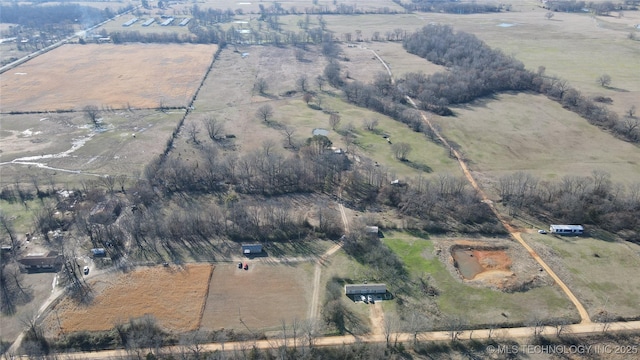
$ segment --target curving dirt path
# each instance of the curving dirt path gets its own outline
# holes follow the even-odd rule
[[[574,305],[579,313],[582,324],[587,324],[592,322],[584,306],[568,287],[535,251],[521,236],[498,211],[492,202],[473,177],[464,159],[458,151],[450,145],[447,141],[433,125],[429,120],[425,113],[421,111],[421,116],[424,122],[436,136],[443,145],[449,149],[451,153],[457,160],[465,176],[469,182],[481,197],[483,202],[486,203],[497,218],[513,238],[525,248],[534,259],[549,275],[567,296]],[[390,68],[374,50],[369,49],[383,65],[391,78],[393,83],[395,83]],[[417,109],[415,102],[407,95],[406,99],[413,107]]]

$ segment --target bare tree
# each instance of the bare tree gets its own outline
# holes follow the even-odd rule
[[[397,317],[392,314],[388,314],[384,316],[382,327],[383,325],[383,331],[385,338],[387,348],[390,346],[390,341],[391,335],[398,332],[399,325],[399,321]]]
[[[296,85],[299,90],[305,93],[308,92],[309,82],[309,81],[306,75],[302,74],[296,81]]]
[[[99,119],[99,117],[100,111],[98,107],[94,105],[88,105],[83,108],[86,117],[96,129],[100,128],[101,126]]]
[[[213,117],[207,117],[202,121],[207,131],[207,133],[211,140],[215,141],[219,140],[221,136],[224,132],[224,126],[223,122]]]
[[[457,341],[459,337],[462,333],[464,328],[464,322],[460,317],[456,316],[451,316],[453,317],[448,317],[446,320],[446,327],[448,330],[451,341]]]
[[[554,17],[555,14],[553,14],[555,13],[550,11],[545,14],[545,18],[547,18],[549,20]]]
[[[105,187],[109,194],[113,194],[114,192],[116,181],[116,177],[110,175],[106,175],[98,178],[101,185]]]
[[[631,118],[634,118],[636,113],[636,107],[637,106],[633,105],[627,110],[627,116]]]
[[[305,51],[299,48],[295,50],[295,56],[296,60],[300,61],[301,62],[305,60]]]
[[[341,120],[341,119],[340,115],[334,112],[330,114],[329,121],[330,127],[334,130],[335,130],[337,126],[338,126]]]
[[[394,156],[399,160],[404,161],[408,158],[407,157],[411,150],[411,148],[410,144],[402,142],[398,142],[400,143],[396,143],[392,144],[392,149]]]
[[[0,227],[6,234],[10,240],[12,249],[11,250],[14,255],[18,249],[19,244],[18,239],[13,226],[13,222],[4,212],[0,210]]]
[[[264,95],[265,95],[268,90],[268,85],[267,81],[263,78],[257,78],[255,83],[254,86],[254,90],[258,92],[259,94]]]
[[[259,119],[264,121],[268,123],[272,117],[274,113],[273,109],[270,104],[266,104],[259,107],[256,112],[256,117]]]
[[[185,126],[185,130],[189,139],[190,139],[192,143],[197,144],[199,144],[199,140],[198,140],[197,136],[199,132],[198,128],[195,123],[191,122],[189,124]]]
[[[205,348],[204,346],[208,341],[206,333],[199,331],[195,331],[190,333],[185,334],[180,337],[180,344],[186,348],[188,352],[192,354],[192,358],[198,360],[202,358],[203,352]]]
[[[303,336],[308,347],[311,349],[314,347],[316,339],[318,335],[318,327],[316,319],[312,318],[313,319],[307,319],[302,325]]]
[[[612,80],[611,76],[607,74],[604,74],[599,77],[598,76],[597,82],[603,87],[607,87],[611,84]]]
[[[409,316],[407,327],[408,327],[407,331],[412,332],[414,345],[417,344],[417,338],[419,333],[428,330],[429,322],[426,316],[420,311],[414,309]]]
[[[326,79],[322,76],[318,75],[315,80],[318,87],[321,92],[323,87],[326,83]]]
[[[282,131],[285,136],[286,141],[289,148],[295,148],[292,137],[296,130],[296,128],[292,126],[288,125],[287,124]]]
[[[378,119],[373,118],[369,119],[366,118],[363,120],[365,129],[369,131],[374,131],[375,129],[378,125]]]
[[[304,100],[307,105],[313,100],[313,95],[307,92],[303,95],[303,102]]]

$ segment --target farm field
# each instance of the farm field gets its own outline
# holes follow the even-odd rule
[[[592,318],[597,318],[601,311],[605,311],[617,317],[628,318],[638,318],[638,300],[640,296],[640,282],[636,276],[631,276],[640,266],[640,246],[627,242],[605,241],[589,237],[575,237],[547,236],[536,234],[523,234],[526,240],[552,265],[558,274],[571,288],[581,300]]]
[[[117,108],[154,108],[162,106],[187,106],[198,87],[217,49],[216,45],[166,44],[135,44],[121,45],[103,44],[99,45],[91,44],[83,45],[67,44],[29,61],[0,75],[0,90],[2,94],[2,112],[52,111],[61,110],[80,110],[87,105]],[[31,94],[27,98],[23,94]]]
[[[559,104],[539,95],[502,93],[493,99],[483,99],[454,110],[458,116],[447,118],[432,116],[433,121],[441,127],[445,136],[461,145],[462,150],[470,161],[471,168],[483,177],[494,181],[504,174],[520,171],[529,172],[545,180],[559,179],[566,175],[589,176],[594,169],[610,172],[612,181],[629,184],[640,178],[640,149],[632,144],[619,140],[608,133],[590,124],[584,119],[573,113],[566,110]]]
[[[244,260],[249,266],[248,270],[239,269],[235,263],[218,264],[213,274],[206,303],[201,321],[201,329],[210,331],[223,329],[233,329],[240,332],[277,329],[283,320],[290,324],[294,318],[300,320],[306,319],[312,292],[313,265],[309,263],[269,264],[256,260]]]
[[[523,292],[505,292],[474,282],[463,281],[448,259],[447,251],[452,244],[465,243],[462,239],[433,239],[427,240],[415,237],[408,234],[395,232],[385,235],[384,243],[392,249],[404,263],[412,277],[427,276],[439,291],[439,295],[434,300],[440,313],[440,318],[458,317],[472,326],[499,324],[517,325],[528,323],[533,315],[546,318],[552,317],[555,319],[566,318],[577,321],[577,313],[570,302],[559,289],[549,284],[547,280],[541,280],[541,285]],[[537,268],[525,249],[519,247],[517,243],[509,242],[509,250],[514,266],[518,266],[520,270],[514,270],[523,280],[536,275]],[[493,242],[486,240],[487,247]]]
[[[57,304],[46,320],[49,330],[53,332],[69,333],[79,331],[96,331],[112,329],[117,322],[126,322],[131,318],[138,318],[149,314],[157,319],[159,326],[168,331],[176,331],[181,332],[194,330],[198,328],[209,287],[209,281],[215,266],[207,264],[198,265],[188,265],[183,268],[173,267],[158,267],[140,268],[128,273],[111,276],[100,276],[90,282],[96,296],[89,306],[79,305],[67,297]],[[58,328],[58,318],[60,323]]]

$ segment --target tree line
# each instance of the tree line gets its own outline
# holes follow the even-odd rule
[[[441,12],[453,14],[466,14],[485,13],[500,12],[504,6],[508,9],[508,6],[503,5],[480,3],[463,3],[452,0],[413,0],[409,2],[403,2],[399,0],[393,0],[408,11],[415,11],[441,13]]]
[[[496,189],[503,203],[510,208],[512,212],[523,211],[529,213],[535,213],[556,221],[570,224],[574,223],[592,225],[618,235],[625,240],[640,243],[640,182],[635,182],[628,185],[613,182],[609,173],[601,171],[593,171],[592,176],[576,176],[568,175],[557,181],[544,181],[528,173],[518,172],[501,177],[496,184]]]

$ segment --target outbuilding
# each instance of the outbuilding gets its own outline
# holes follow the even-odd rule
[[[260,254],[264,251],[263,250],[262,244],[242,244],[242,251],[243,255],[248,256],[253,255]]]
[[[345,286],[345,293],[348,297],[350,295],[373,294],[386,294],[387,291],[386,284],[349,284]]]
[[[554,234],[565,235],[579,235],[583,234],[584,230],[583,226],[579,225],[550,225],[550,233]]]

